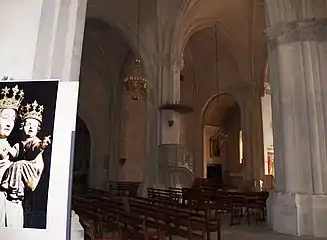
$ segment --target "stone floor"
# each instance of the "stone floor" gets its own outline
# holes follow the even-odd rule
[[[254,223],[249,226],[246,222],[244,222],[240,225],[229,226],[227,220],[223,220],[222,231],[222,239],[225,240],[281,240],[304,240],[315,239],[319,240],[317,238],[307,237],[302,237],[292,236],[281,234],[279,234],[271,230],[267,224],[258,225]],[[215,240],[215,236],[211,236],[214,237],[211,239]]]
[[[269,226],[266,224],[257,225],[253,220],[250,227],[244,219],[240,225],[229,226],[229,222],[226,216],[222,219],[222,240],[327,240],[327,239],[307,237],[303,237],[293,236],[282,234],[277,233],[271,230]],[[211,240],[216,240],[216,234],[212,232],[211,236]],[[177,237],[173,237],[172,240],[184,240],[184,238]]]
[[[278,240],[291,240],[295,239],[302,240],[314,239],[316,238],[300,237],[292,236],[280,234],[276,233],[264,226],[258,227],[244,225],[242,226],[236,226],[225,228],[223,228],[222,235],[223,240]],[[214,233],[213,235],[213,239],[215,239]]]

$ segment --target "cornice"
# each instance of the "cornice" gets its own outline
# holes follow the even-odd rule
[[[265,32],[270,42],[270,45],[276,45],[282,43],[291,43],[303,41],[313,41],[322,42],[327,41],[327,18],[322,19],[314,19],[302,21],[297,21],[286,23],[279,23],[265,30]]]

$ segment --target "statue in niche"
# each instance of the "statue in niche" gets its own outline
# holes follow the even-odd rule
[[[218,157],[222,156],[222,146],[224,142],[225,138],[226,140],[227,135],[223,133],[218,130],[214,135],[209,138],[210,152],[210,157]]]

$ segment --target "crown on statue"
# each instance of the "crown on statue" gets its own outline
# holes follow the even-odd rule
[[[3,95],[1,99],[0,100],[0,108],[8,108],[18,110],[21,103],[24,97],[24,93],[23,90],[20,90],[17,85],[15,87],[11,88],[6,87],[2,89],[1,95]],[[9,93],[13,92],[12,93],[12,94]]]
[[[27,104],[21,108],[21,112],[20,114],[22,121],[27,120],[25,119],[31,118],[35,119],[42,123],[43,118],[42,114],[43,114],[44,109],[43,105],[39,105],[36,100],[31,104]]]

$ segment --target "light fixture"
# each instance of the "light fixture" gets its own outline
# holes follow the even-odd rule
[[[223,144],[227,138],[227,134],[225,132],[221,131],[221,128],[218,128],[214,135],[213,134],[212,139],[217,145],[217,152],[216,156],[221,157],[223,153],[222,152]]]
[[[227,134],[223,132],[222,132],[220,128],[218,128],[218,129],[214,135],[213,134],[213,139],[215,140],[219,140],[219,142],[221,145],[226,138],[227,138]]]
[[[218,108],[220,106],[219,99],[220,90],[219,89],[219,59],[218,38],[218,29],[217,31],[218,26],[216,24],[214,27],[214,34],[215,46],[215,50],[216,72],[216,87],[217,96],[216,98]],[[220,147],[226,139],[227,138],[227,134],[226,133],[222,131],[220,127],[218,127],[218,129],[214,136],[213,135],[214,139],[218,140]]]
[[[147,91],[148,84],[147,80],[143,71],[142,61],[140,59],[136,58],[130,75],[126,77],[124,81],[125,88],[126,92],[127,90],[135,101],[139,99],[146,94],[146,89]],[[138,29],[137,40],[137,50],[139,53],[140,26],[140,16],[141,4],[141,0],[138,0],[137,22]]]
[[[146,91],[148,85],[147,80],[143,73],[141,60],[137,59],[136,59],[132,70],[131,75],[127,76],[124,81],[125,86],[125,90],[129,92],[132,96],[133,99],[136,100],[140,99],[140,97],[145,95]]]

